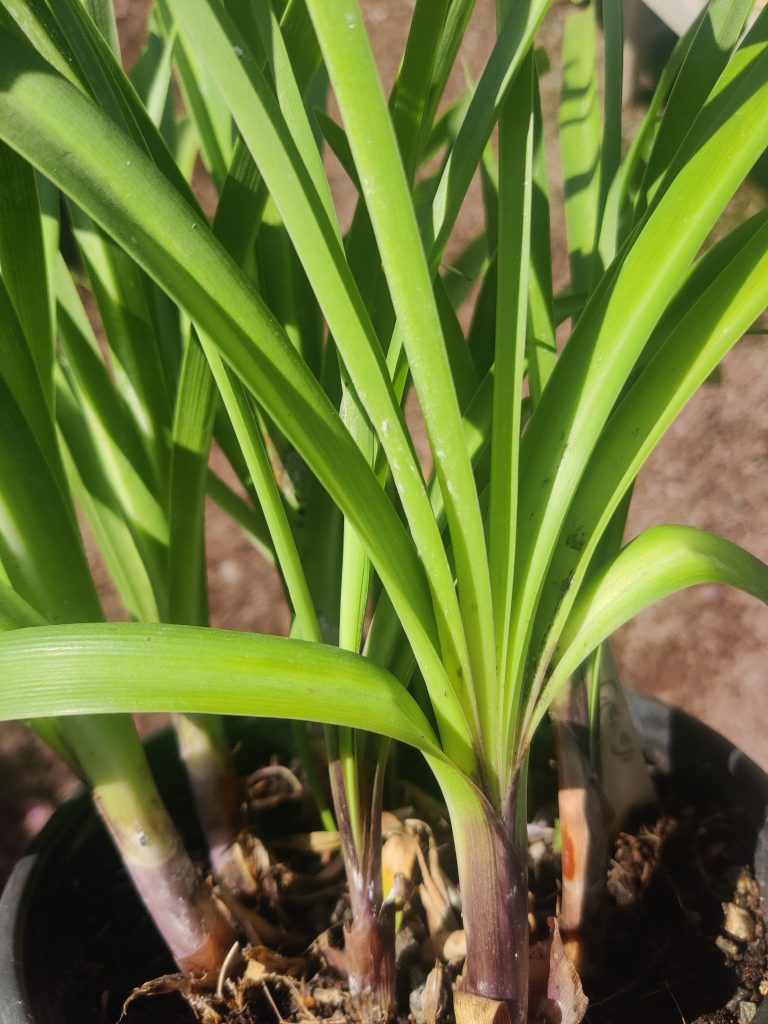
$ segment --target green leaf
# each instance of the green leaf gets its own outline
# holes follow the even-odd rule
[[[46,620],[14,590],[5,583],[0,582],[0,632],[8,631],[35,625],[46,625]]]
[[[53,371],[54,339],[42,218],[37,184],[34,169],[6,145],[0,143],[0,271],[22,327],[49,407],[53,404]]]
[[[582,9],[570,12],[566,23],[562,45],[563,79],[560,107],[560,145],[564,177],[566,222],[571,271],[571,286],[574,291],[586,291],[590,285],[591,263],[596,237],[600,175],[601,122],[596,74],[596,56],[597,26],[594,6],[592,1]]]
[[[278,565],[283,575],[301,636],[305,639],[321,642],[322,636],[301,561],[264,443],[259,424],[247,394],[239,381],[224,365],[210,340],[204,337],[202,342],[216,383],[228,411],[249,471],[273,545]]]
[[[135,612],[137,595],[143,592],[146,575],[152,579],[154,597],[151,602],[141,599],[144,608],[165,606],[168,527],[166,511],[158,494],[160,485],[144,444],[144,439],[130,408],[118,391],[103,360],[100,348],[68,269],[60,255],[56,270],[57,313],[63,369],[72,393],[60,399],[67,402],[65,435],[73,458],[85,460],[78,473],[83,476],[77,488],[82,498],[83,487],[89,489],[91,501],[123,519],[125,528],[130,532],[146,567],[131,589],[134,595],[127,606]],[[57,403],[57,414],[61,420],[61,408]]]
[[[560,310],[555,308],[552,277],[551,229],[548,173],[538,74],[535,64],[534,79],[535,100],[534,114],[533,188],[531,206],[531,264],[529,278],[529,327],[526,345],[530,397],[533,405],[537,404],[557,360],[556,327]]]
[[[476,0],[452,0],[448,8],[433,63],[428,99],[423,118],[424,125],[433,125],[449,79],[455,65],[459,51],[476,4]],[[428,153],[423,153],[425,159]]]
[[[762,213],[736,231],[737,239],[720,242],[692,276],[693,287],[683,288],[684,310],[668,321],[657,342],[655,355],[628,389],[607,424],[591,456],[564,523],[538,612],[535,648],[542,650],[540,672],[546,664],[559,631],[600,541],[640,469],[679,412],[768,303],[768,214]]]
[[[599,163],[599,182],[596,233],[590,285],[613,260],[618,246],[618,223],[608,224],[604,233],[603,226],[610,193],[619,176],[622,152],[624,21],[623,3],[612,0],[601,0],[604,44],[603,111],[603,127]]]
[[[82,88],[84,84],[84,79],[76,62],[74,54],[64,37],[53,14],[44,0],[2,0],[3,7],[8,14],[6,27],[23,34],[46,61],[68,80]]]
[[[173,424],[169,500],[168,619],[173,622],[192,625],[206,625],[208,621],[204,503],[207,479],[207,469],[217,398],[208,363],[196,337],[192,334],[188,339],[179,377]]]
[[[41,62],[12,35],[0,30],[0,135],[41,168],[112,234],[215,341],[224,357],[294,444],[359,532],[380,577],[389,590],[425,674],[443,691],[445,673],[434,646],[436,635],[430,597],[419,559],[401,522],[325,396],[245,278],[235,268],[200,217],[138,149],[85,98]],[[449,693],[441,705],[442,726],[458,757],[471,770],[472,756],[466,742],[467,725]],[[73,146],[72,140],[99,139],[98,151],[89,145]],[[347,484],[351,478],[357,482],[354,494]]]
[[[171,423],[170,387],[164,373],[160,338],[153,312],[153,285],[130,258],[115,245],[82,211],[70,207],[77,241],[103,325],[108,345],[114,361],[117,385],[144,437],[144,442],[160,480],[165,479],[166,435]]]
[[[659,526],[648,530],[633,540],[612,563],[598,573],[579,595],[563,632],[553,671],[527,730],[529,738],[559,688],[595,647],[631,618],[658,601],[685,588],[704,583],[717,583],[736,587],[768,604],[768,566],[735,544],[707,532],[684,526]]]
[[[13,396],[24,416],[28,428],[34,436],[54,478],[61,478],[61,467],[52,417],[52,405],[44,391],[42,381],[34,361],[34,357],[5,284],[4,277],[0,276],[0,378]]]
[[[554,547],[571,501],[592,450],[655,325],[687,273],[693,258],[727,203],[764,148],[768,125],[768,47],[763,37],[768,26],[768,16],[762,20],[762,32],[744,52],[735,56],[720,93],[703,111],[681,155],[675,179],[646,218],[618,262],[593,295],[553,373],[522,441],[521,486],[518,581],[513,633],[517,640],[515,699],[523,688],[523,670],[534,612]]]
[[[69,495],[63,491],[4,377],[0,377],[0,559],[6,578],[15,591],[47,619],[58,622],[102,619],[102,613],[83,549]]]
[[[443,38],[447,14],[452,4],[452,0],[417,0],[412,17],[406,48],[390,101],[393,128],[396,135],[407,180],[412,183],[425,143],[432,128],[431,120],[426,119],[428,104],[435,80],[435,61]]]
[[[414,700],[394,677],[368,660],[328,646],[293,639],[191,627],[132,623],[103,623],[59,628],[44,626],[16,630],[0,635],[0,662],[5,682],[0,693],[0,719],[11,719],[93,713],[151,711],[245,715],[278,718],[298,718],[371,730],[411,745],[442,760],[433,731]]]
[[[470,461],[463,444],[460,410],[445,349],[429,271],[420,240],[418,226],[397,144],[357,0],[309,1],[309,8],[317,31],[363,189],[413,379],[427,427],[437,473],[443,494],[454,553],[460,605],[474,684],[478,690],[491,690],[494,674],[491,597],[484,552],[485,539]],[[343,35],[339,33],[339,25],[347,26]]]
[[[112,0],[81,0],[88,11],[95,25],[115,55],[119,60],[120,54],[120,49],[115,16]]]
[[[686,135],[728,62],[744,28],[748,16],[754,5],[754,0],[711,0],[697,26],[668,99],[651,154],[645,176],[644,189],[652,194],[685,139]]]
[[[432,274],[436,273],[466,194],[498,119],[502,105],[531,46],[552,0],[523,0],[512,4],[473,95],[454,144],[443,169],[433,204],[430,221],[425,230],[425,249],[428,254]],[[462,5],[461,17],[469,17],[468,5]]]
[[[131,79],[153,123],[162,130],[172,99],[170,94],[172,78],[172,66],[173,48],[176,36],[172,34],[168,40],[163,40],[151,27],[146,46],[141,56],[131,70]]]
[[[497,291],[493,418],[492,430],[488,552],[495,628],[496,658],[501,679],[505,678],[504,667],[509,645],[510,616],[514,575],[521,422],[521,409],[527,327],[531,231],[534,126],[533,59],[530,55],[521,73],[519,87],[508,100],[499,122],[499,181],[497,271],[503,285]],[[500,725],[500,709],[504,697],[494,687],[491,693],[481,693],[480,705],[488,741],[497,757],[502,756],[499,734],[504,732],[504,725]]]
[[[157,621],[160,616],[157,600],[139,545],[139,541],[128,522],[124,505],[119,501],[110,485],[107,465],[102,461],[104,450],[98,450],[88,426],[86,414],[74,397],[60,373],[57,382],[56,404],[62,454],[69,486],[90,527],[102,558],[126,610],[135,618],[146,621]]]
[[[315,109],[314,114],[318,126],[325,141],[339,162],[358,192],[362,191],[346,133],[342,127],[325,111],[321,109]]]
[[[173,59],[186,105],[199,140],[203,161],[218,191],[222,188],[233,153],[234,137],[231,116],[215,84],[205,70],[196,61],[184,33],[178,32],[166,0],[158,0],[157,11],[164,36],[169,41],[174,37]]]
[[[419,465],[365,308],[356,289],[338,239],[283,118],[275,97],[252,59],[240,60],[236,51],[246,53],[244,40],[220,10],[212,9],[204,0],[172,1],[173,10],[197,48],[199,56],[209,64],[232,108],[234,117],[260,169],[307,272],[341,355],[387,454],[419,553],[435,596],[435,615],[447,625],[441,629],[441,639],[462,654],[463,636],[452,576],[429,505]],[[448,655],[449,664],[457,656]]]
[[[274,564],[275,556],[271,540],[268,533],[263,515],[259,509],[253,507],[218,476],[209,469],[207,477],[207,492],[209,497],[221,510],[238,524],[259,553],[270,564]]]

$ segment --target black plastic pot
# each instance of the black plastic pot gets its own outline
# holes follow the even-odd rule
[[[159,939],[126,878],[111,845],[85,798],[80,796],[58,811],[31,851],[16,867],[0,899],[0,1024],[99,1024],[119,1018],[119,998],[107,1003],[104,994],[118,979],[125,995],[136,984],[172,968]],[[647,698],[633,694],[632,704],[648,756],[661,772],[693,795],[714,796],[743,808],[754,831],[755,869],[764,892],[768,887],[768,776],[722,736],[685,714]],[[151,758],[163,779],[162,791],[178,818],[185,818],[189,796],[173,752],[172,740],[168,736],[152,743]],[[189,837],[194,849],[196,836]]]

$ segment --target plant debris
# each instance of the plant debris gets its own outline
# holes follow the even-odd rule
[[[531,1020],[539,1024],[576,1024],[586,1005],[586,1024],[750,1024],[768,990],[768,952],[758,884],[748,866],[752,845],[750,825],[732,808],[680,806],[672,797],[666,801],[671,812],[616,838],[608,874],[611,905],[603,969],[581,989],[567,962],[560,960],[560,974],[549,969],[559,947],[547,921],[556,913],[559,864],[554,828],[540,822],[530,828]],[[330,949],[341,950],[350,913],[337,841],[295,830],[303,820],[292,811],[290,834],[284,827],[285,802],[272,802],[265,777],[261,777],[258,809],[250,808],[251,826],[262,840],[242,839],[243,857],[254,879],[254,894],[240,901],[221,890],[222,899],[240,924],[245,943],[232,952],[218,978],[192,981],[170,973],[137,987],[124,1006],[123,1024],[305,1024],[323,1021],[373,1023],[349,997],[344,979],[330,965]],[[439,815],[427,825],[406,808],[384,821],[389,887],[397,893],[398,1024],[457,1024],[455,997],[461,983],[465,945],[449,835]],[[116,1024],[129,985],[102,999],[103,1009],[95,1015],[85,1001],[63,1019],[85,1024]],[[94,904],[93,962],[104,957],[103,901]],[[131,924],[122,952],[149,944],[147,935]],[[269,773],[270,784],[288,791],[285,774]]]

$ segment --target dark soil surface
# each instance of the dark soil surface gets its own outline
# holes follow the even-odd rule
[[[749,824],[731,809],[711,807],[707,813],[689,806],[676,815],[667,815],[633,833],[619,836],[608,878],[611,897],[603,963],[598,976],[584,986],[590,1002],[585,1021],[589,1024],[678,1024],[739,1024],[755,1012],[768,988],[768,951],[759,890],[748,865],[751,839]],[[232,982],[228,998],[196,999],[203,1024],[232,1020],[240,1024],[262,1024],[266,1021],[307,1021],[309,1010],[316,1019],[348,1015],[335,975],[320,960],[306,959],[310,977],[286,977],[276,973],[259,977],[258,982]],[[428,968],[415,954],[414,936],[425,935],[424,921],[416,904],[400,941],[400,1022],[425,1023],[409,1009],[419,1003]],[[177,995],[156,1000],[141,1000],[130,1009],[125,1024],[174,1024],[192,1024],[196,1019]],[[440,1024],[454,1024],[448,980]],[[446,979],[455,978],[460,965],[445,966]],[[537,901],[538,908],[546,908],[546,898]]]
[[[270,854],[250,907],[283,933],[279,954],[266,945],[248,945],[214,992],[193,986],[172,974],[173,967],[102,830],[79,812],[76,848],[61,845],[47,874],[49,888],[31,914],[36,954],[30,988],[41,1024],[116,1024],[131,989],[141,985],[146,993],[127,1004],[121,1024],[274,1024],[329,1020],[340,1023],[361,1017],[345,996],[343,984],[323,956],[329,945],[339,946],[348,908],[338,853],[308,853],[295,842],[295,828],[314,828],[310,803],[299,793],[264,799],[265,790],[252,788],[246,821]],[[586,982],[589,1024],[739,1024],[753,1013],[768,990],[768,948],[759,891],[750,868],[755,823],[735,807],[716,804],[705,794],[694,805],[690,793],[680,794],[661,778],[662,814],[616,839],[608,872],[609,906],[602,963],[596,976]],[[403,1024],[454,1024],[451,989],[462,968],[460,957],[439,970],[442,1010],[435,1019],[425,1012],[424,988],[435,962],[418,884],[423,879],[416,870],[397,940],[399,1020]],[[551,850],[531,873],[535,919],[533,945],[547,936],[547,920],[556,910],[559,853]],[[182,825],[194,819],[191,799],[182,780],[171,781],[173,812]],[[449,878],[456,875],[444,822],[434,821],[442,867]],[[187,825],[189,847],[201,857],[200,837]],[[62,927],[76,917],[78,929]]]
[[[637,834],[619,836],[609,876],[609,886],[612,896],[601,976],[584,986],[591,1000],[586,1020],[594,1024],[677,1024],[681,1021],[695,1021],[699,1024],[736,1024],[757,1007],[768,987],[768,960],[759,889],[748,867],[753,845],[748,824],[733,810],[711,807],[706,814],[691,806],[641,829]],[[727,925],[739,933],[732,936],[724,923],[724,907],[729,909]]]

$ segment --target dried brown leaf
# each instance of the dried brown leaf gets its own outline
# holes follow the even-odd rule
[[[506,1003],[473,994],[458,988],[454,992],[454,1009],[456,1024],[510,1024],[509,1010]]]
[[[428,975],[422,995],[422,1009],[427,1024],[437,1024],[443,1017],[448,1009],[450,992],[449,982],[447,973],[442,964],[438,961]]]
[[[580,1024],[587,1012],[588,1000],[583,991],[579,976],[563,945],[556,919],[551,918],[549,922],[551,930],[549,949],[549,973],[546,998],[537,1009],[539,1018],[547,1024]]]

